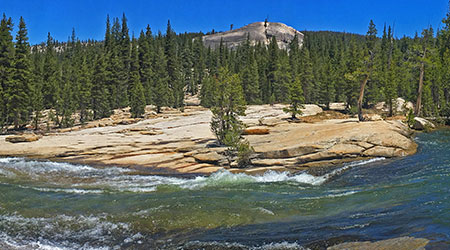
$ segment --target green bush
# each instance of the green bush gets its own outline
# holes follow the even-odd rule
[[[407,116],[406,117],[406,121],[409,127],[413,127],[414,126],[415,120],[414,121],[415,116],[412,109],[411,108],[408,112]]]

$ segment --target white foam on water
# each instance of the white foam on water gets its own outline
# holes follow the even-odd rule
[[[344,230],[352,229],[357,228],[362,228],[366,227],[370,225],[370,223],[367,223],[363,224],[357,224],[346,226],[338,227],[339,229]]]
[[[62,215],[46,218],[29,218],[14,214],[8,215],[0,215],[0,225],[7,230],[0,233],[6,236],[1,239],[10,239],[4,242],[11,245],[26,247],[36,246],[40,249],[107,249],[103,247],[92,247],[87,243],[83,245],[79,245],[78,240],[89,242],[108,243],[113,239],[113,235],[118,233],[123,234],[127,234],[131,227],[126,223],[117,222],[117,223],[107,221],[107,215],[93,216],[94,215],[86,216],[80,215],[76,216]],[[28,233],[32,235],[32,240],[26,236]],[[7,237],[8,234],[15,235],[14,237]],[[15,234],[18,230],[21,234]]]
[[[132,175],[134,170],[116,167],[102,168],[95,168],[84,165],[78,165],[45,161],[29,161],[22,158],[0,158],[0,174],[9,178],[15,178],[15,175],[20,175],[21,178],[28,177],[30,180],[51,183],[53,187],[41,187],[42,185],[33,189],[46,192],[61,192],[77,194],[87,194],[100,193],[104,190],[110,192],[129,192],[142,193],[155,192],[160,185],[169,185],[178,187],[183,189],[196,190],[208,187],[215,187],[230,186],[251,183],[277,183],[286,182],[310,185],[321,185],[333,177],[350,168],[382,160],[385,158],[376,158],[364,161],[359,161],[347,164],[324,175],[320,176],[314,176],[305,172],[293,175],[287,172],[266,171],[263,175],[256,176],[252,176],[242,173],[234,174],[225,170],[214,173],[208,177],[204,176],[199,176],[193,179],[158,176]],[[8,177],[8,172],[15,174]]]
[[[47,192],[60,192],[76,194],[97,194],[104,193],[104,190],[93,190],[85,189],[67,188],[68,189],[60,188],[46,188],[30,187],[33,189],[38,191]],[[25,187],[23,186],[22,186],[20,187]],[[25,188],[30,188],[28,187],[27,187]]]
[[[256,250],[266,250],[289,249],[304,250],[305,248],[301,246],[297,243],[293,242],[294,243],[286,242],[282,242],[278,243],[271,243],[256,247],[253,247],[249,249]]]
[[[256,210],[257,210],[264,214],[274,215],[276,214],[272,211],[262,207],[257,207]]]

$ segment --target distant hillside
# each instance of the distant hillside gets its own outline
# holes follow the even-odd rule
[[[248,35],[252,44],[260,42],[265,45],[269,44],[273,36],[275,36],[280,49],[287,49],[289,44],[297,34],[300,46],[302,44],[304,35],[300,32],[293,28],[282,23],[266,22],[256,22],[237,29],[209,35],[203,36],[203,42],[206,47],[216,48],[220,46],[221,39],[228,48],[236,48],[246,40]]]

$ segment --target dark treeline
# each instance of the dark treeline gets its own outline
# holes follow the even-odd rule
[[[183,108],[185,94],[199,94],[202,106],[211,107],[215,105],[221,71],[237,75],[235,83],[240,85],[246,104],[280,103],[290,103],[294,116],[299,103],[318,103],[327,106],[331,102],[346,102],[350,112],[356,112],[361,84],[366,84],[365,93],[361,100],[362,106],[367,108],[380,101],[385,101],[393,114],[393,100],[398,97],[417,103],[416,114],[426,116],[450,116],[450,14],[446,16],[443,29],[436,32],[430,27],[413,38],[408,37],[396,38],[391,26],[383,27],[380,33],[371,21],[367,36],[334,32],[305,32],[304,44],[299,47],[297,36],[291,43],[289,51],[279,49],[274,37],[269,45],[253,44],[248,40],[235,50],[229,50],[223,42],[217,49],[206,48],[201,42],[202,33],[176,34],[168,21],[166,33],[153,34],[149,25],[136,37],[130,35],[125,15],[121,18],[107,18],[104,41],[80,41],[73,32],[67,42],[57,42],[48,34],[47,43],[30,47],[24,20],[20,19],[18,32],[13,40],[13,21],[3,14],[0,27],[0,127],[14,126],[15,130],[31,123],[36,128],[43,110],[51,109],[49,117],[60,127],[73,126],[73,113],[79,113],[80,122],[108,117],[114,109],[130,106],[132,115],[137,118],[143,115],[145,105],[154,105],[159,113],[163,107]]]

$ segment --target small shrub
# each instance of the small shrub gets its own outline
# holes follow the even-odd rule
[[[415,122],[414,117],[415,119],[415,116],[412,109],[409,109],[408,113],[406,117],[406,121],[409,127],[413,127]]]

